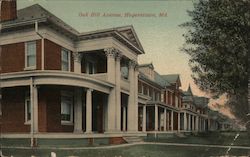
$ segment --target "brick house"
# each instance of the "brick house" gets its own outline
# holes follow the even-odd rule
[[[33,5],[17,11],[15,0],[1,2],[1,25],[0,46],[1,99],[0,112],[2,137],[12,137],[37,139],[42,138],[95,138],[104,137],[109,139],[111,143],[123,143],[123,136],[145,136],[152,131],[156,132],[205,131],[197,125],[205,125],[205,121],[198,121],[199,114],[196,109],[189,110],[183,102],[194,103],[194,101],[182,101],[188,96],[180,90],[181,83],[179,75],[161,75],[156,72],[152,64],[138,65],[137,60],[139,56],[145,53],[133,27],[128,26],[83,33],[79,32],[39,5]],[[198,128],[188,129],[189,124],[193,127],[196,123]],[[196,119],[188,118],[192,114]],[[205,116],[204,120],[209,119]]]

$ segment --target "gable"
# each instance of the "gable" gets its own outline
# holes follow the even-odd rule
[[[142,46],[137,36],[133,27],[134,26],[127,26],[123,27],[117,28],[118,32],[121,34],[135,46],[139,48],[140,50],[144,51]]]

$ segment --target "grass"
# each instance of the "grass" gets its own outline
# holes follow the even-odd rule
[[[123,147],[118,148],[100,149],[91,149],[73,150],[35,149],[12,149],[14,148],[3,149],[4,155],[14,155],[14,157],[25,157],[33,155],[41,157],[49,157],[51,151],[56,152],[58,157],[70,156],[93,157],[201,157],[222,156],[226,154],[227,150],[226,148],[213,148],[201,147],[179,146],[169,146],[157,145],[153,144],[151,145],[139,145]],[[178,143],[206,144],[226,145],[230,145],[232,142],[236,134],[237,133],[217,133],[203,134],[188,136],[183,138],[177,137],[162,136],[156,139],[151,136],[145,140],[149,142]],[[240,135],[234,143],[234,145],[245,146],[250,146],[250,140],[249,136],[245,133],[240,133]],[[228,155],[235,156],[250,156],[250,150],[242,149],[231,149]]]
[[[237,139],[234,142],[235,135],[238,133],[234,132],[226,132],[222,133],[216,132],[212,132],[214,133],[205,134],[201,134],[183,137],[182,138],[178,137],[174,137],[168,138],[170,137],[164,137],[156,138],[152,137],[152,136],[145,139],[145,141],[152,142],[160,142],[167,143],[165,142],[172,143],[179,143],[198,144],[203,144],[222,145],[231,145],[232,141],[234,144],[234,145],[241,146],[250,146],[250,136],[245,132],[241,132]]]
[[[218,156],[225,155],[226,151],[226,149],[222,148],[217,148],[195,147],[169,146],[149,145],[139,145],[135,146],[132,146],[120,148],[105,149],[91,150],[52,150],[54,149],[46,150],[21,150],[13,149],[3,150],[4,154],[9,155],[14,155],[14,157],[25,157],[29,156],[34,155],[42,157],[49,157],[50,152],[56,152],[57,156],[61,157],[70,156],[94,157],[201,157]],[[250,150],[249,150],[232,149],[229,155],[236,156],[246,156],[250,155]]]

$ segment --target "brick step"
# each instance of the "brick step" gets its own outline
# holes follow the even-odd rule
[[[143,139],[139,138],[141,137],[135,136],[127,136],[122,138],[128,143],[132,143],[143,142]]]

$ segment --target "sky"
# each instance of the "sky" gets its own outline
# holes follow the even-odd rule
[[[118,0],[114,1],[105,0],[99,1],[95,0],[90,1],[80,0],[18,0],[17,5],[18,9],[38,3],[46,9],[67,23],[80,32],[85,32],[109,28],[129,25],[133,25],[139,39],[145,51],[145,54],[139,56],[139,63],[153,63],[156,71],[161,74],[180,74],[183,90],[187,90],[189,83],[191,86],[194,94],[201,96],[206,96],[206,93],[200,91],[191,78],[191,71],[188,65],[188,55],[180,51],[185,41],[182,35],[186,30],[178,26],[181,24],[191,19],[187,14],[187,10],[193,10],[193,0],[159,1],[146,0],[128,1],[120,1]],[[90,17],[91,13],[110,14],[138,13],[149,14],[155,14],[157,17],[137,17],[133,18],[131,17],[127,18],[123,17]],[[157,16],[162,12],[167,16],[161,17]],[[80,14],[88,13],[88,17],[80,16]]]

